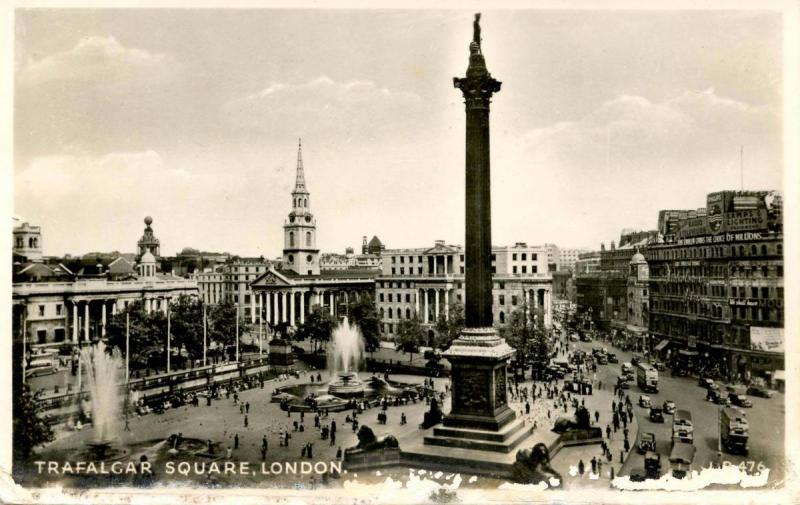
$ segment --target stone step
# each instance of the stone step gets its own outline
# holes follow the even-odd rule
[[[458,438],[496,442],[503,442],[509,439],[513,436],[521,429],[525,428],[521,419],[517,419],[497,432],[477,429],[442,427],[434,427],[433,431],[433,435],[437,437]]]
[[[530,435],[529,430],[520,425],[509,437],[504,440],[496,441],[479,438],[468,438],[462,437],[463,433],[459,433],[454,436],[425,436],[424,443],[428,445],[484,451],[507,453],[512,452],[520,442],[526,439]]]

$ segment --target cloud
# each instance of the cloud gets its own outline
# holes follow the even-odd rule
[[[101,156],[83,155],[59,155],[34,158],[15,178],[15,212],[43,226],[46,250],[55,253],[88,251],[103,248],[132,251],[139,233],[141,220],[146,214],[154,216],[163,235],[192,241],[209,230],[207,219],[214,216],[197,210],[225,206],[229,195],[245,193],[248,181],[241,178],[216,176],[214,171],[189,170],[167,161],[155,150],[137,152],[112,152]],[[166,240],[170,252],[187,244]],[[98,241],[98,232],[103,238]]]
[[[333,132],[348,139],[356,138],[360,141],[378,136],[388,131],[400,128],[424,114],[424,103],[418,95],[402,91],[395,91],[379,86],[371,81],[354,80],[346,82],[336,81],[326,76],[321,76],[307,82],[299,84],[274,83],[257,92],[228,102],[223,108],[223,113],[230,125],[240,130],[271,134],[284,134],[288,131],[294,131],[305,135],[318,133],[328,135]],[[382,118],[377,123],[374,118]]]
[[[22,84],[39,84],[55,81],[73,80],[84,81],[98,80],[103,82],[120,81],[134,77],[138,74],[152,72],[169,59],[165,54],[148,52],[138,48],[125,48],[114,36],[90,36],[80,39],[72,49],[38,59],[30,59],[23,63],[18,75]]]

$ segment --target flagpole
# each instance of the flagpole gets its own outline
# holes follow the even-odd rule
[[[206,309],[205,304],[203,304],[203,366],[207,366],[207,320]]]
[[[171,348],[170,339],[171,341],[170,335],[171,331],[170,322],[170,310],[168,302],[167,304],[167,361],[167,373],[170,373],[171,368],[170,363]]]
[[[129,312],[126,312],[126,335],[125,354],[126,376],[126,383],[129,382]]]

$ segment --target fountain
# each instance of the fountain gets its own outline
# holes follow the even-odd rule
[[[87,347],[81,350],[81,358],[85,371],[91,406],[91,414],[93,429],[93,437],[87,444],[90,452],[96,461],[106,459],[116,452],[111,450],[111,443],[116,437],[120,406],[120,397],[117,387],[119,370],[121,365],[120,358],[108,352],[106,346],[102,341],[95,346]]]
[[[351,325],[346,316],[333,332],[331,341],[328,347],[329,364],[328,368],[331,372],[331,376],[337,376],[329,382],[328,393],[339,397],[358,397],[364,395],[364,385],[359,379],[356,371],[361,360],[364,348],[363,339],[357,326]]]

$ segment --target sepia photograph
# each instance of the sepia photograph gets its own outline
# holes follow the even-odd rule
[[[144,503],[156,496],[207,500],[309,503],[666,502],[791,502],[797,496],[797,404],[789,399],[797,379],[797,291],[790,257],[796,257],[796,168],[797,3],[777,2],[694,5],[506,4],[430,5],[210,5],[17,4],[7,9],[7,142],[8,304],[4,317],[7,437],[2,499],[10,503]]]

